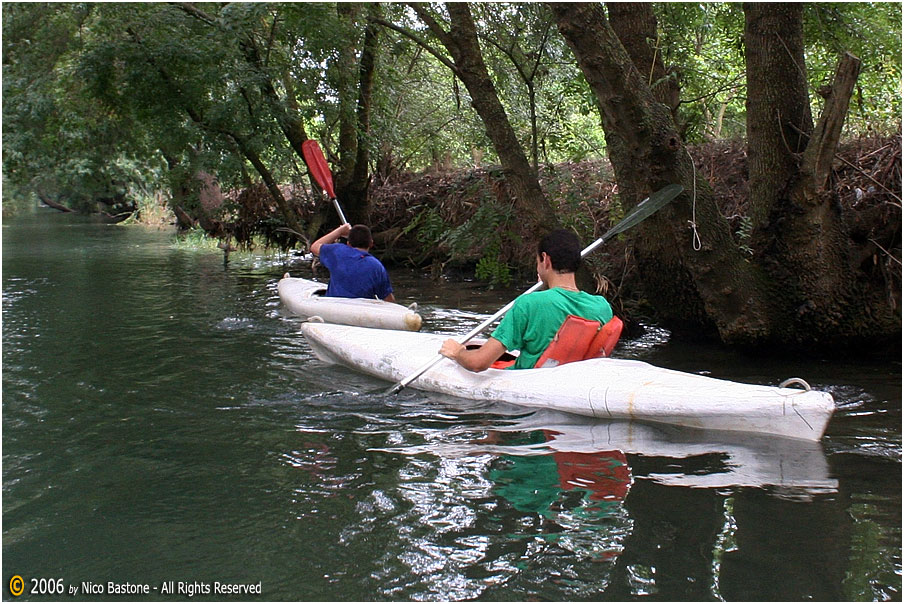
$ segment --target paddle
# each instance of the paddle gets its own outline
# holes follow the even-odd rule
[[[657,211],[676,197],[683,191],[683,186],[672,184],[662,188],[642,201],[621,221],[602,236],[582,250],[581,257],[582,259],[612,237],[636,225]],[[396,394],[444,358],[441,354],[411,375],[403,379],[386,392],[386,394]],[[464,336],[460,343],[464,344],[506,313],[511,309],[515,301],[513,300]],[[525,294],[534,292],[543,286],[542,282],[538,282],[526,291]]]
[[[348,223],[335,195],[332,176],[322,151],[316,140],[312,139],[308,139],[302,143],[302,154],[314,179],[321,188],[328,196],[333,203],[343,224]]]

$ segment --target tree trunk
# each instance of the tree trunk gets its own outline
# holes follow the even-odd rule
[[[719,334],[724,341],[749,342],[769,332],[769,313],[764,311],[767,301],[757,288],[757,275],[745,261],[733,240],[726,220],[721,216],[708,183],[698,174],[686,149],[678,134],[669,108],[657,100],[610,25],[599,4],[550,4],[560,29],[598,100],[610,158],[617,177],[622,202],[631,207],[652,192],[668,184],[679,183],[686,191],[675,201],[635,229],[635,255],[644,283],[644,290],[663,323],[676,330],[710,335]],[[655,31],[636,34],[655,39]]]
[[[778,3],[745,3],[744,10],[746,19],[745,38],[748,95],[746,104],[747,112],[748,166],[750,177],[750,207],[748,215],[756,226],[765,223],[775,204],[798,171],[797,159],[807,146],[807,138],[813,129],[803,57],[802,5]]]
[[[261,177],[266,187],[282,213],[289,228],[299,233],[303,233],[304,229],[299,220],[295,210],[284,197],[275,178],[262,160],[257,152],[241,137],[234,134],[228,135],[234,140],[245,157],[255,168]]]
[[[835,82],[817,126],[813,127],[804,65],[801,5],[792,4],[751,4],[744,4],[748,89],[758,92],[748,96],[748,170],[757,255],[772,281],[774,294],[781,304],[783,334],[777,334],[777,339],[827,344],[879,336],[895,323],[893,313],[884,313],[867,302],[867,293],[858,283],[851,242],[840,208],[827,184],[832,162],[859,70],[860,60],[847,53],[838,65]]]
[[[356,58],[355,49],[351,47],[341,50],[338,65],[340,75],[340,121],[339,152],[340,162],[335,181],[336,192],[343,205],[348,218],[353,224],[368,222],[369,206],[368,202],[370,150],[369,142],[373,88],[376,66],[378,43],[378,29],[374,21],[368,20],[365,29],[360,57]],[[346,4],[338,4],[337,9],[352,27],[357,18],[361,8]],[[379,5],[368,5],[369,12],[375,16],[379,16]]]
[[[553,228],[559,224],[558,220],[540,186],[536,174],[526,156],[510,123],[487,70],[478,41],[476,28],[467,3],[446,3],[450,19],[450,29],[447,33],[420,4],[411,5],[420,17],[448,50],[453,60],[453,70],[466,87],[471,97],[472,104],[480,117],[502,165],[511,198],[519,211],[519,221],[523,229],[535,238],[537,230]]]
[[[45,194],[40,188],[36,188],[35,192],[41,202],[51,208],[66,213],[73,213],[75,210],[50,198],[50,196]]]
[[[655,99],[668,107],[674,122],[678,124],[678,109],[680,101],[680,90],[674,74],[666,71],[659,47],[658,27],[651,3],[637,2],[608,2],[606,6],[612,28],[616,33],[641,75],[647,82]]]
[[[335,184],[338,191],[343,191],[352,177],[357,151],[357,140],[355,110],[356,88],[356,80],[355,73],[358,61],[357,56],[358,49],[357,20],[361,7],[359,3],[341,2],[335,5],[339,18],[347,33],[345,37],[348,42],[339,46],[335,69],[338,97],[338,130],[338,153],[339,161],[335,176]]]
[[[641,70],[633,62],[598,4],[550,4],[560,28],[598,100],[609,151],[623,198],[633,202],[671,181],[684,185],[685,194],[636,229],[635,252],[648,297],[667,326],[705,331],[715,328],[723,342],[753,346],[853,346],[901,332],[894,308],[860,286],[839,206],[826,188],[833,155],[856,76],[856,57],[847,57],[839,67],[834,90],[817,128],[813,130],[804,68],[800,6],[776,4],[744,5],[747,18],[749,172],[751,216],[754,220],[753,257],[740,252],[702,177],[697,173],[679,137],[669,109],[655,98]],[[649,19],[641,18],[619,34],[628,46],[641,46],[640,40],[657,39]],[[686,224],[696,224],[700,245],[691,246]]]

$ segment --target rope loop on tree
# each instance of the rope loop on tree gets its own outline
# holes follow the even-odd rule
[[[696,186],[696,169],[692,158],[686,146],[685,150],[691,162],[691,166],[693,182],[692,207],[692,219],[688,222],[693,232],[692,244],[694,251],[700,251],[702,248],[702,242],[697,228],[696,213],[696,197],[697,193]]]

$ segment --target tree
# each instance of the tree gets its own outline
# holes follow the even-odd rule
[[[724,342],[748,345],[804,345],[864,342],[901,329],[895,313],[852,277],[840,215],[826,189],[827,165],[834,151],[853,81],[849,71],[840,71],[831,98],[812,142],[807,140],[809,114],[799,5],[744,5],[747,18],[745,41],[748,57],[749,138],[751,161],[751,218],[758,236],[753,257],[748,257],[737,247],[705,181],[695,170],[668,107],[658,101],[641,75],[642,69],[633,62],[621,40],[638,46],[657,37],[648,13],[642,18],[646,26],[615,33],[601,6],[591,4],[551,4],[559,26],[597,97],[610,155],[624,199],[635,200],[672,181],[686,188],[676,204],[639,227],[635,252],[650,300],[668,324],[691,330],[717,332]],[[688,223],[701,243],[692,246]],[[778,62],[758,61],[759,56]]]
[[[155,29],[156,24],[148,26],[136,20],[125,25],[124,30],[132,44],[133,50],[152,68],[144,77],[150,76],[159,88],[168,92],[165,96],[199,128],[213,139],[221,139],[253,166],[282,215],[287,225],[297,233],[303,230],[296,212],[280,189],[277,175],[270,169],[262,154],[261,138],[259,134],[268,131],[268,116],[262,114],[264,104],[247,82],[239,80],[212,81],[195,78],[190,66],[186,62],[187,54],[173,61],[169,40],[159,38],[160,31]],[[207,27],[214,21],[212,17],[204,15],[202,19],[186,21],[173,16],[168,19],[169,26],[181,30],[187,43],[192,44],[203,38],[192,31],[193,27]],[[219,56],[221,66],[235,64],[236,57],[230,53],[230,45],[224,45],[221,51],[206,56]],[[218,84],[233,85],[235,93],[231,95],[223,89],[218,90]],[[189,5],[182,5],[192,17],[197,17],[200,13]],[[232,104],[235,114],[223,110]],[[232,40],[240,44],[243,40]],[[164,60],[168,54],[171,60]]]
[[[79,72],[76,57],[98,36],[84,26],[95,17],[90,5],[33,5],[14,3],[3,6],[4,49],[3,104],[3,158],[4,184],[24,195],[34,193],[51,207],[95,212],[101,204],[115,213],[135,208],[126,193],[131,189],[151,186],[162,166],[152,156],[147,133],[121,115],[109,112],[91,100],[89,86]]]
[[[549,70],[548,61],[548,51],[555,25],[548,11],[541,4],[521,4],[512,6],[512,11],[496,10],[487,10],[487,5],[478,5],[481,9],[480,20],[487,24],[488,30],[483,37],[485,43],[494,47],[505,57],[526,89],[528,110],[529,115],[531,163],[535,174],[539,169],[540,131],[538,120],[538,87]],[[499,80],[499,73],[506,73],[502,66],[495,71]]]
[[[367,222],[367,192],[370,181],[370,128],[373,92],[378,49],[378,26],[367,19],[364,23],[363,39],[360,53],[357,52],[357,44],[345,44],[340,47],[336,66],[339,97],[339,169],[335,176],[336,193],[346,207],[349,220],[353,223]],[[359,18],[363,6],[353,3],[338,3],[337,8],[339,18],[350,32],[360,31]],[[378,3],[367,6],[370,16],[378,18],[381,12]],[[357,37],[353,33],[349,38]]]
[[[412,2],[411,7],[432,33],[443,45],[451,57],[447,58],[415,35],[385,21],[380,22],[414,39],[450,69],[462,82],[469,92],[472,104],[479,115],[503,167],[506,182],[510,188],[510,196],[522,220],[523,227],[528,231],[537,230],[541,225],[550,226],[558,224],[557,218],[541,189],[535,172],[528,161],[514,132],[485,65],[477,34],[477,29],[467,3],[447,3],[446,8],[449,18],[448,29],[444,28],[439,19],[422,4]]]

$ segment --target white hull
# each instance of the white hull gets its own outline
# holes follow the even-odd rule
[[[818,391],[745,384],[655,367],[644,362],[609,358],[588,360],[552,368],[513,371],[489,369],[475,374],[445,359],[412,382],[411,387],[470,399],[502,401],[528,407],[553,409],[596,418],[652,421],[703,429],[764,433],[816,441],[822,437],[835,406],[830,394]],[[363,328],[315,323],[302,325],[302,332],[319,358],[326,362],[341,364],[389,381],[397,382],[414,373],[435,358],[446,335],[377,331]]]
[[[292,278],[287,275],[278,282],[278,290],[281,301],[292,313],[306,319],[317,315],[328,323],[362,326],[385,329],[416,331],[420,329],[422,321],[421,316],[415,312],[415,307],[406,307],[398,304],[375,299],[323,297],[326,291],[326,284],[300,278]]]

